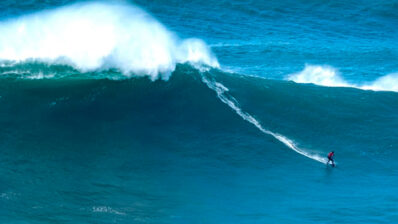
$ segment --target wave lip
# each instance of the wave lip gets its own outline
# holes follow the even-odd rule
[[[343,79],[337,69],[330,66],[312,65],[306,65],[304,69],[300,72],[288,75],[285,79],[299,83],[311,83],[317,85],[331,87],[345,87],[356,88],[364,90],[383,91],[391,91],[398,92],[398,73],[394,73],[383,76],[370,83],[356,84],[350,83]]]
[[[212,67],[219,67],[218,61],[204,41],[195,38],[181,40],[150,15],[138,7],[121,3],[92,2],[76,4],[52,10],[47,10],[0,22],[0,61],[22,62],[27,61],[36,61],[54,64],[65,64],[85,72],[115,68],[121,71],[125,75],[129,77],[132,73],[138,75],[148,75],[153,79],[162,78],[167,80],[177,63],[191,63],[195,65],[204,65]]]

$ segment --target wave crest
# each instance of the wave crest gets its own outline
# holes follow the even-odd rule
[[[181,40],[146,12],[135,6],[118,3],[93,2],[68,6],[53,10],[44,11],[1,22],[0,23],[0,61],[22,62],[30,60],[54,64],[64,64],[69,65],[83,72],[115,68],[121,71],[124,75],[129,76],[133,73],[137,75],[148,75],[153,79],[162,78],[167,80],[177,63],[191,63],[195,65],[205,65],[213,67],[219,67],[218,61],[209,48],[202,40],[196,39]]]
[[[383,76],[370,83],[356,84],[350,83],[343,79],[337,69],[330,66],[310,65],[306,65],[304,69],[301,72],[288,75],[285,79],[299,83],[310,83],[322,86],[335,87],[348,87],[361,89],[365,90],[382,91],[391,91],[398,92],[398,73],[394,73]]]
[[[330,87],[336,86],[334,87],[341,86],[349,86],[349,84],[344,81],[340,76],[338,71],[335,68],[328,66],[306,65],[303,71],[289,75],[286,79],[299,83],[311,83],[324,86],[332,86]]]
[[[391,91],[398,92],[398,73],[392,73],[379,78],[369,85],[364,85],[360,88],[364,89],[367,89],[377,91]]]

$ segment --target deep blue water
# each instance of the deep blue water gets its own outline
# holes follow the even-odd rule
[[[398,223],[398,150],[398,24],[398,1],[325,1],[312,0],[290,1],[123,1],[1,1],[0,9],[0,223],[292,223]],[[327,153],[334,150],[337,167],[324,165]]]

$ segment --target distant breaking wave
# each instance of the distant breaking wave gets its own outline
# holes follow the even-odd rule
[[[204,65],[212,67],[219,67],[219,63],[207,45],[201,39],[186,39],[182,40],[169,31],[159,22],[144,11],[135,6],[119,3],[94,2],[72,5],[53,10],[47,10],[0,22],[0,62],[7,63],[35,62],[67,65],[71,66],[83,72],[114,69],[120,70],[124,76],[139,75],[149,75],[152,80],[159,78],[168,79],[178,63],[190,63],[194,65]]]
[[[310,65],[306,65],[303,71],[289,75],[288,75],[286,79],[298,83],[310,83],[323,86],[334,87],[348,87],[361,89],[365,90],[384,91],[391,91],[398,92],[398,73],[394,73],[383,76],[370,83],[366,84],[353,84],[348,82],[341,77],[337,69],[330,66]]]

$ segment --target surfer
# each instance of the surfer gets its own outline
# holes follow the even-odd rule
[[[331,151],[328,155],[328,157],[327,166],[331,160],[332,164],[333,168],[335,165],[333,158],[334,154],[334,151]]]

